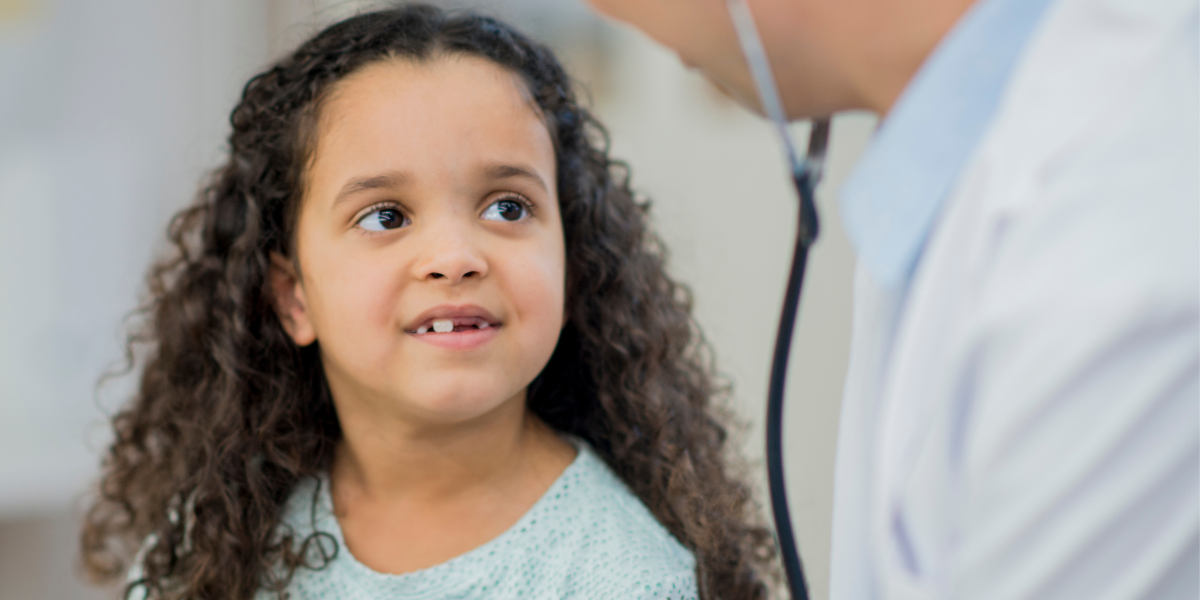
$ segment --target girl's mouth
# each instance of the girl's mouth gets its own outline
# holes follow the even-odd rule
[[[444,349],[462,351],[471,350],[483,346],[495,337],[501,326],[498,322],[494,324],[484,319],[473,317],[449,318],[434,319],[422,324],[408,333],[418,340]]]
[[[411,332],[417,335],[426,335],[431,333],[440,334],[482,330],[490,329],[494,325],[482,317],[461,317],[457,318],[450,318],[430,319]]]
[[[496,337],[498,331],[504,324],[491,313],[478,305],[442,305],[426,311],[414,319],[406,328],[407,333],[419,340],[443,348],[453,350],[468,350],[480,347]]]

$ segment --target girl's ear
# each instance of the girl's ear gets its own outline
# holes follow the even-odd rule
[[[298,346],[306,346],[316,341],[316,334],[307,312],[305,293],[292,262],[276,252],[271,252],[270,282],[273,298],[274,309],[285,330]]]

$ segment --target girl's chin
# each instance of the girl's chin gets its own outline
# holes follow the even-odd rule
[[[431,386],[425,389],[430,394],[415,398],[409,397],[404,401],[413,415],[432,426],[468,425],[509,410],[523,413],[524,392],[511,397],[496,397],[494,390],[463,389],[469,386],[454,385],[449,382],[444,386]]]

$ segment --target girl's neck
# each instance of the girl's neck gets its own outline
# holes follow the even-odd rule
[[[545,480],[547,487],[574,457],[575,450],[528,410],[523,393],[485,415],[469,422],[450,425],[417,425],[372,417],[338,414],[344,436],[336,451],[330,475],[336,505],[347,506],[353,504],[434,503],[522,484],[530,479]]]
[[[338,410],[344,437],[336,451],[330,477],[333,505],[348,551],[364,565],[383,573],[405,573],[433,566],[477,547],[507,530],[535,504],[574,458],[576,450],[527,410],[523,393],[477,420],[452,426],[417,426],[400,417],[389,419],[348,410]]]

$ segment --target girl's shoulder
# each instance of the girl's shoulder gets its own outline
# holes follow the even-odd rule
[[[589,599],[630,598],[686,600],[697,598],[694,555],[680,544],[585,442],[573,440],[580,453],[528,512],[503,534],[479,547],[442,564],[401,576],[378,573],[359,563],[347,551],[336,520],[328,510],[328,497],[317,480],[296,487],[285,521],[301,537],[318,531],[328,534],[339,544],[335,558],[321,571],[298,570],[291,586],[297,598],[316,598],[335,591],[342,598],[394,597],[447,598],[473,597],[484,598]]]
[[[547,492],[555,501],[545,498],[529,513],[540,512],[552,527],[561,528],[576,553],[565,567],[576,581],[580,590],[579,597],[666,598],[696,598],[694,556],[676,540],[637,497],[585,442],[576,442],[580,455]]]

